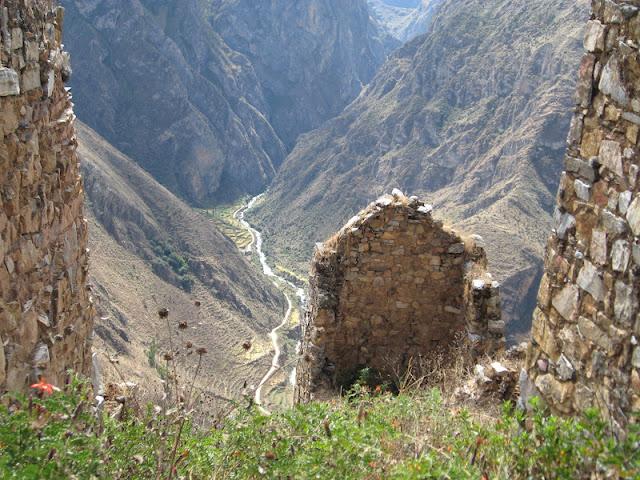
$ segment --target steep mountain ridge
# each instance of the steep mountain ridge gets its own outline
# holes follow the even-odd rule
[[[257,217],[265,234],[273,240],[272,251],[301,271],[306,270],[314,242],[323,240],[372,199],[396,186],[409,193],[425,195],[436,207],[436,213],[454,222],[456,227],[482,234],[493,269],[503,283],[504,314],[511,323],[511,332],[527,330],[535,297],[544,241],[551,226],[550,215],[564,148],[579,52],[583,21],[587,14],[587,2],[541,0],[536,2],[498,0],[461,2],[450,0],[443,2],[430,34],[414,39],[393,54],[366,89],[341,115],[302,137],[281,168]]]
[[[172,328],[177,328],[178,321],[188,321],[188,329],[182,333],[183,340],[208,349],[204,375],[210,392],[226,396],[238,395],[244,382],[255,383],[269,364],[268,350],[247,355],[240,345],[249,339],[259,345],[278,320],[284,299],[240,253],[233,242],[220,233],[211,220],[189,207],[159,184],[147,173],[85,125],[78,123],[79,153],[82,163],[90,224],[91,278],[99,298],[98,305],[101,316],[96,325],[97,350],[108,355],[119,354],[119,363],[127,368],[128,380],[139,380],[146,385],[154,385],[151,379],[160,377],[149,373],[149,353],[155,346],[167,348],[168,330],[157,314],[159,308],[169,308]]]
[[[442,0],[422,0],[403,2],[404,1],[382,0],[368,0],[369,5],[374,16],[379,24],[392,36],[402,42],[406,42],[411,40],[417,36],[427,33],[430,27],[438,6],[442,3]]]
[[[297,135],[338,114],[358,93],[384,59],[385,51],[376,25],[369,17],[365,0],[350,1],[346,7],[336,0],[249,2],[225,0],[102,0],[62,0],[68,15],[67,41],[76,74],[72,78],[79,118],[140,165],[164,185],[194,205],[205,205],[232,200],[244,194],[258,194],[269,184]]]
[[[351,0],[347,2],[332,0],[308,0],[292,2],[288,0],[265,1],[243,0],[213,0],[211,23],[231,48],[247,57],[253,65],[267,102],[271,124],[287,146],[292,148],[298,135],[319,126],[323,122],[339,114],[359,93],[385,59],[385,51],[399,44],[388,37],[370,17],[366,0]]]
[[[269,182],[285,153],[284,147],[265,118],[263,98],[253,71],[246,59],[229,49],[202,18],[197,1],[186,0],[179,5],[171,1],[150,2],[137,0],[94,2],[86,0],[64,0],[68,18],[67,40],[75,72],[71,84],[74,89],[79,118],[102,134],[108,141],[134,159],[166,186],[194,203],[204,202],[216,198],[229,198],[244,192],[258,192]]]

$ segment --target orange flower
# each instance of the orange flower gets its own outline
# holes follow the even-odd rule
[[[45,379],[41,377],[38,383],[30,385],[30,388],[37,390],[43,394],[51,395],[55,391],[60,391],[60,389],[51,384],[47,383]]]

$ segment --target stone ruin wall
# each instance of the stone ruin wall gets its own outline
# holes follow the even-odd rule
[[[581,64],[576,99],[576,112],[571,124],[564,172],[561,178],[555,215],[556,227],[548,242],[544,274],[539,291],[526,367],[521,378],[521,388],[524,398],[539,394],[554,411],[567,414],[584,411],[591,406],[598,407],[618,430],[630,420],[629,412],[640,412],[640,325],[639,306],[640,284],[640,196],[638,141],[640,122],[640,2],[592,1],[593,15],[587,25],[584,45],[587,52]]]
[[[23,390],[41,374],[54,385],[64,382],[68,368],[87,373],[91,363],[89,342],[93,320],[93,309],[86,286],[88,258],[87,249],[87,224],[83,217],[83,192],[78,163],[72,104],[64,82],[70,73],[68,56],[62,49],[63,9],[50,0],[3,0],[0,4],[0,131],[2,135],[0,145],[0,390]]]
[[[326,399],[338,393],[340,387],[362,367],[366,366],[385,373],[402,372],[411,358],[416,359],[450,345],[461,332],[466,332],[476,347],[483,351],[504,347],[504,325],[500,317],[499,286],[486,271],[486,257],[478,236],[465,240],[432,218],[430,206],[394,191],[394,196],[384,196],[354,217],[333,238],[317,246],[311,266],[309,304],[303,327],[303,337],[296,374],[295,402]]]

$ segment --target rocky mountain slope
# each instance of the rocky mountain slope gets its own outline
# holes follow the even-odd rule
[[[319,126],[324,121],[337,115],[358,95],[362,88],[372,77],[385,58],[385,49],[397,46],[370,17],[366,0],[351,0],[347,2],[334,0],[306,0],[293,2],[289,0],[262,1],[248,0],[213,0],[211,23],[231,48],[247,57],[253,66],[265,96],[271,123],[286,145],[292,147],[298,135]]]
[[[91,272],[100,318],[96,323],[96,348],[101,354],[101,363],[112,379],[115,374],[106,358],[117,354],[128,379],[150,385],[157,374],[149,374],[150,363],[149,356],[156,346],[160,355],[168,346],[168,332],[163,320],[158,319],[157,311],[168,307],[176,342],[178,321],[188,321],[188,328],[181,333],[181,347],[188,341],[208,349],[204,373],[209,390],[223,396],[237,395],[245,381],[254,384],[269,366],[267,332],[278,323],[284,299],[245,259],[232,242],[218,231],[211,220],[189,207],[157,182],[130,159],[115,149],[94,131],[79,122],[78,133],[90,222]],[[257,347],[247,354],[240,345],[248,340],[255,342]],[[260,341],[265,343],[265,348],[259,352]]]
[[[580,57],[582,26],[588,14],[587,1],[555,0],[472,0],[465,2],[446,0],[441,7],[430,34],[414,39],[392,55],[367,88],[340,116],[302,137],[276,177],[268,197],[257,215],[267,237],[273,239],[272,250],[302,271],[306,270],[314,242],[323,240],[376,196],[396,186],[411,194],[425,195],[436,207],[436,214],[452,221],[459,228],[483,235],[493,270],[503,282],[503,307],[512,332],[527,330],[540,272],[543,243],[551,227],[550,215],[563,154],[577,66]]]
[[[368,0],[370,8],[377,22],[393,37],[402,42],[406,42],[420,35],[427,33],[430,27],[438,6],[442,3],[442,0],[410,0],[406,1],[400,0]]]
[[[252,67],[246,59],[229,49],[204,20],[197,0],[174,1],[110,0],[102,2],[83,0],[64,0],[68,18],[66,36],[75,72],[71,84],[74,90],[78,116],[124,153],[133,158],[163,184],[194,203],[234,196],[244,192],[259,192],[272,177],[286,150],[265,118],[265,103]]]
[[[376,24],[369,19],[365,0],[349,1],[346,7],[337,0],[254,2],[207,0],[61,0],[67,11],[66,45],[70,51],[75,72],[72,80],[78,116],[172,191],[196,205],[227,201],[245,193],[258,194],[271,180],[299,132],[307,131],[340,112],[359,92],[385,58]]]

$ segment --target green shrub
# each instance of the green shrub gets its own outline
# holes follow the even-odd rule
[[[125,409],[117,418],[93,410],[87,387],[77,381],[63,392],[41,399],[5,395],[0,412],[0,478],[40,479],[77,478],[132,479],[168,478],[167,459],[175,446],[174,478],[363,479],[587,479],[591,477],[640,479],[640,432],[637,424],[629,426],[626,439],[617,439],[608,433],[606,426],[594,410],[580,418],[561,418],[546,415],[539,407],[528,420],[507,403],[499,419],[483,419],[464,410],[452,409],[443,404],[439,390],[420,391],[408,395],[370,394],[352,395],[350,399],[299,406],[267,416],[249,405],[242,405],[222,424],[211,430],[195,430],[181,412],[175,410],[159,414],[151,407],[137,416]]]
[[[187,292],[191,292],[194,283],[194,279],[190,272],[188,259],[180,255],[171,245],[159,242],[152,242],[151,246],[156,257],[152,262],[153,271],[157,274],[162,275],[164,265],[176,275],[179,287]]]

